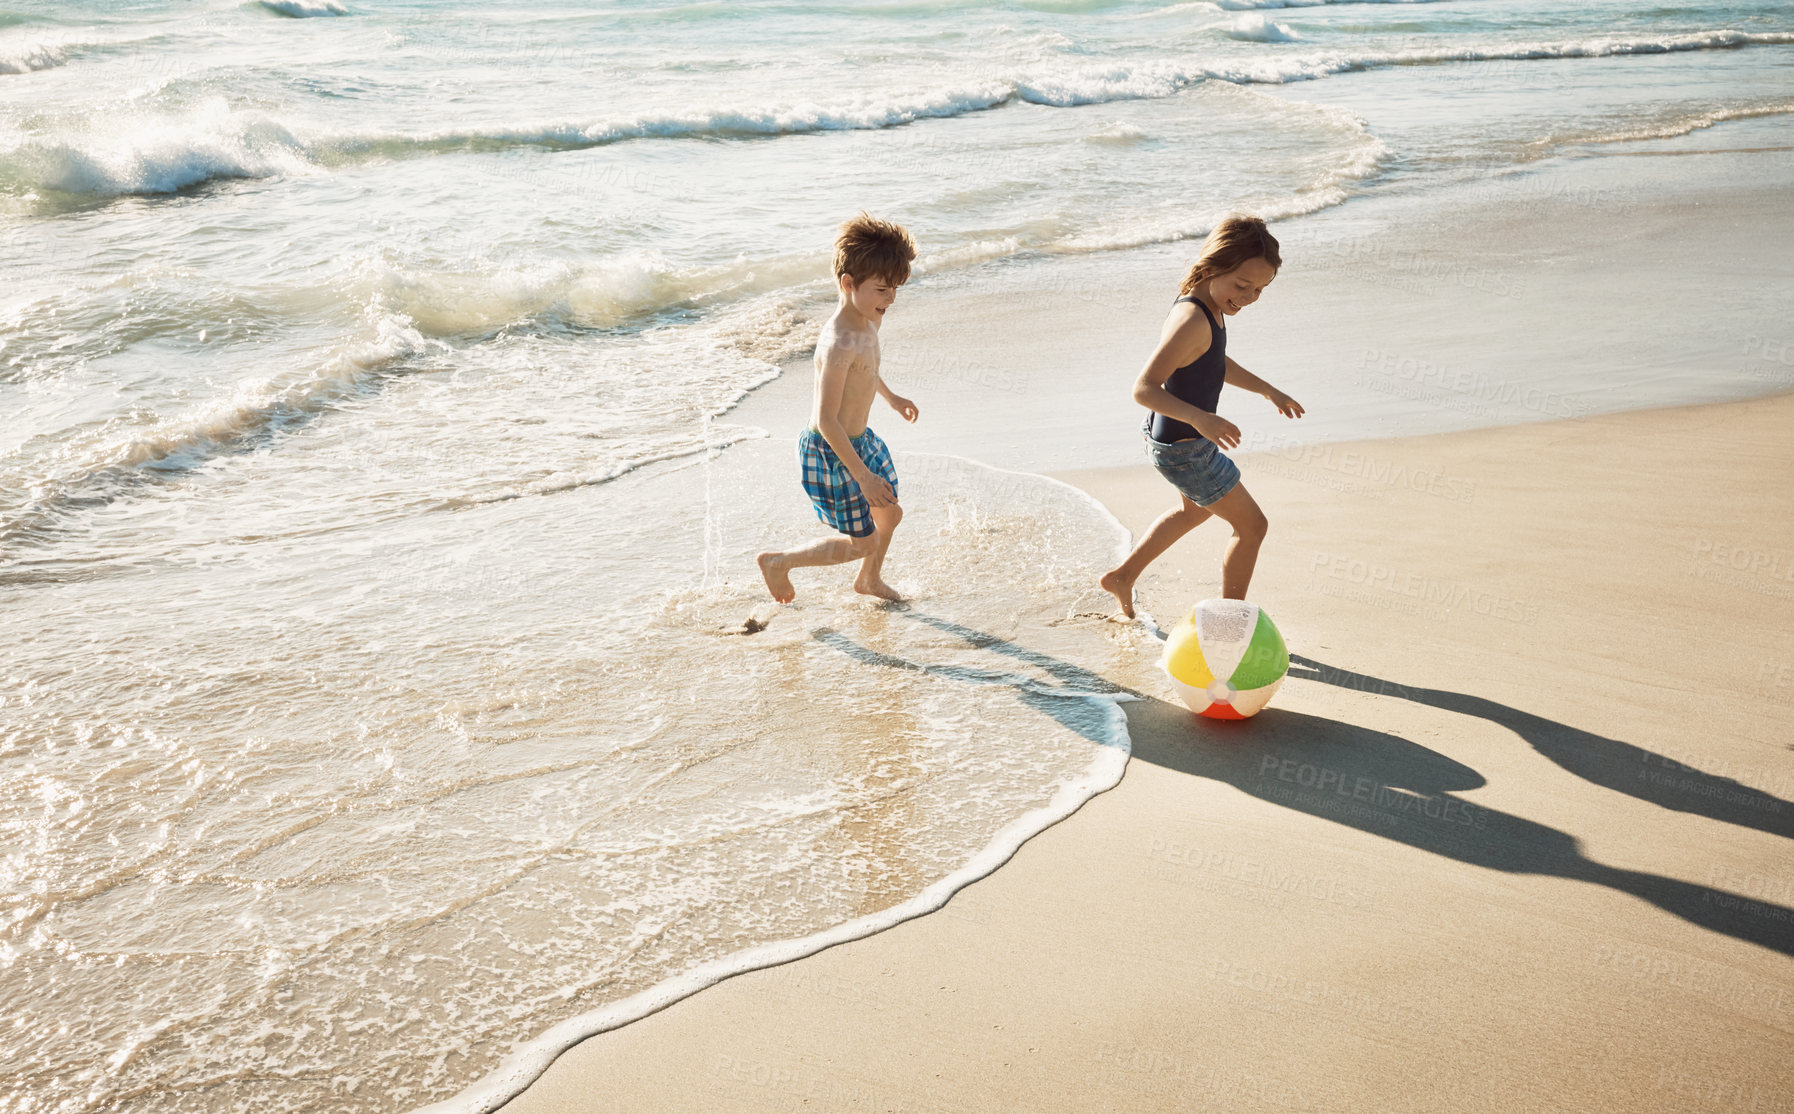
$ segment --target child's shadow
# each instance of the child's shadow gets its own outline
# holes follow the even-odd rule
[[[1635,745],[1582,730],[1478,696],[1442,690],[1412,687],[1341,669],[1294,654],[1291,676],[1381,695],[1395,696],[1425,705],[1484,719],[1508,728],[1561,768],[1594,784],[1675,811],[1693,814],[1794,839],[1794,803],[1727,777],[1706,773]]]
[[[1226,783],[1253,797],[1455,860],[1500,871],[1561,877],[1594,883],[1631,894],[1693,924],[1794,956],[1794,910],[1649,872],[1614,868],[1584,857],[1574,837],[1543,824],[1468,801],[1455,794],[1486,784],[1479,772],[1427,747],[1391,734],[1272,707],[1243,722],[1206,723],[1183,708],[1132,691],[1083,668],[1002,639],[925,614],[904,616],[963,639],[967,644],[1041,668],[1057,683],[1006,670],[915,662],[872,650],[833,630],[814,631],[816,639],[869,665],[914,670],[967,683],[1011,687],[1021,701],[1101,744],[1113,744],[1104,710],[1089,699],[1091,695],[1124,693],[1139,698],[1126,706],[1134,757],[1173,770]]]

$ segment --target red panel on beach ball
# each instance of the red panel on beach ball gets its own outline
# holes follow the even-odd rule
[[[1239,720],[1247,718],[1231,705],[1227,703],[1216,702],[1211,704],[1199,714],[1209,718],[1228,720]]]

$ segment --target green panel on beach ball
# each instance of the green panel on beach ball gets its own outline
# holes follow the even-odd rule
[[[1287,673],[1289,659],[1286,645],[1268,614],[1261,607],[1258,611],[1256,627],[1247,650],[1229,680],[1236,689],[1246,690],[1259,688],[1277,681]]]

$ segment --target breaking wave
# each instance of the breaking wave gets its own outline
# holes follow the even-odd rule
[[[1675,35],[1356,53],[1310,52],[1208,67],[1182,67],[1166,64],[1104,69],[1094,67],[984,81],[964,87],[823,105],[809,103],[693,111],[663,115],[410,134],[316,134],[264,114],[234,110],[215,100],[186,115],[133,115],[97,124],[88,121],[59,136],[36,136],[0,153],[0,184],[76,194],[115,195],[169,193],[214,180],[270,177],[371,160],[409,158],[456,151],[533,147],[564,151],[646,139],[737,139],[849,130],[874,130],[992,110],[1016,102],[1059,108],[1168,97],[1209,79],[1241,84],[1279,84],[1374,68],[1481,61],[1556,59],[1726,49],[1794,42],[1794,33],[1720,30]]]

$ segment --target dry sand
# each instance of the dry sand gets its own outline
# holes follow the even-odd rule
[[[740,976],[567,1052],[506,1114],[613,1111],[1775,1111],[1794,1101],[1794,513],[1794,395],[1738,403],[1646,411],[1238,458],[1273,527],[1252,593],[1278,620],[1297,658],[1269,710],[1246,724],[1209,723],[1157,698],[1128,706],[1134,751],[1125,779],[936,913],[785,966]],[[1223,528],[1213,522],[1179,544],[1141,584],[1142,604],[1165,621],[1215,589]],[[1138,533],[1170,501],[1167,486],[1145,466],[1068,475]]]

